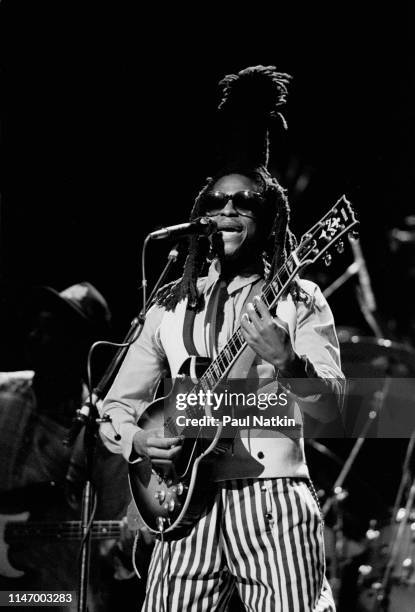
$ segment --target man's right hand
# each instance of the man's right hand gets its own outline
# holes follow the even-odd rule
[[[140,430],[135,433],[133,440],[133,448],[139,457],[149,457],[154,464],[160,463],[164,464],[175,459],[180,452],[183,439],[180,437],[165,437],[162,429],[152,429],[150,430]]]

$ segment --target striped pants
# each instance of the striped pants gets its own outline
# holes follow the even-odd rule
[[[245,479],[220,482],[214,500],[189,535],[177,541],[162,543],[157,540],[149,568],[146,597],[142,610],[147,612],[174,611],[187,612],[224,611],[235,586],[246,609],[252,612],[333,612],[335,608],[330,588],[325,577],[325,562],[321,515],[311,484],[304,480],[288,478],[278,478],[270,480]],[[161,576],[161,554],[163,554],[164,576]]]

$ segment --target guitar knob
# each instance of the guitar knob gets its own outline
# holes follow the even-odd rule
[[[336,245],[336,249],[339,254],[343,253],[344,251],[344,243],[341,239]]]
[[[154,496],[161,504],[165,500],[166,494],[167,493],[163,490],[158,490],[154,495]]]
[[[175,508],[175,502],[174,500],[170,500],[168,504],[168,510],[169,512],[173,512]]]
[[[331,264],[332,260],[332,256],[328,253],[326,253],[323,260],[325,265],[328,267]]]
[[[184,491],[184,486],[182,482],[178,483],[176,490],[176,492],[178,496],[182,495]]]

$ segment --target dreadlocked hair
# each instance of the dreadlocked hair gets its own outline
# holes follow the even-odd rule
[[[246,176],[257,183],[265,200],[263,215],[259,220],[259,230],[264,243],[264,247],[262,255],[264,267],[264,276],[266,280],[272,279],[277,272],[278,268],[284,264],[297,244],[296,239],[289,226],[290,220],[290,207],[284,190],[275,178],[271,176],[267,169],[263,167],[252,170],[232,167],[214,177],[209,177],[197,197],[190,217],[192,221],[204,214],[203,205],[204,196],[209,192],[218,179],[232,173],[236,173]],[[203,295],[198,292],[197,281],[204,271],[210,258],[215,257],[222,259],[223,255],[223,242],[219,234],[213,234],[211,244],[206,237],[192,236],[189,241],[188,252],[181,279],[167,285],[158,292],[156,302],[167,310],[173,310],[180,301],[187,298],[189,306],[199,311],[203,308]],[[291,283],[290,292],[297,301],[304,298],[298,285],[295,281]],[[267,231],[271,225],[271,232]]]
[[[267,167],[269,155],[269,130],[272,120],[277,117],[281,120],[283,127],[287,128],[286,120],[279,110],[286,102],[291,75],[277,71],[275,66],[259,66],[247,67],[236,74],[229,74],[220,81],[221,97],[218,107],[220,133],[218,137],[221,147],[220,162],[231,159],[237,160],[252,169],[262,166]]]
[[[232,115],[236,111],[232,106],[237,106],[236,112],[241,113],[241,107],[244,113],[248,109],[251,115],[255,112],[260,117],[280,117],[285,127],[285,120],[277,108],[285,104],[288,93],[288,85],[292,77],[286,73],[278,72],[275,66],[265,66],[260,65],[249,67],[235,74],[226,75],[218,84],[222,89],[222,98],[218,106],[219,110],[227,108]]]
[[[248,177],[256,183],[265,200],[262,213],[258,218],[258,235],[264,246],[263,254],[264,276],[267,281],[275,275],[279,266],[283,265],[296,245],[296,240],[289,227],[290,219],[290,209],[285,192],[276,179],[271,176],[267,169],[269,153],[269,127],[271,118],[279,116],[286,128],[285,119],[278,109],[285,104],[291,75],[277,71],[275,66],[254,66],[226,76],[220,83],[221,98],[218,108],[220,154],[216,163],[220,170],[210,177],[197,196],[189,220],[194,220],[204,214],[203,204],[204,198],[219,178],[232,174],[238,174]],[[156,298],[157,302],[168,310],[172,310],[182,300],[187,298],[190,306],[198,310],[203,309],[203,297],[198,290],[197,281],[203,274],[209,255],[223,259],[223,241],[220,234],[212,234],[211,243],[207,237],[191,236],[182,278],[160,290]],[[300,289],[294,280],[289,288],[294,298],[300,299]]]

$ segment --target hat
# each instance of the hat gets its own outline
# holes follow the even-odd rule
[[[61,313],[63,317],[69,317],[74,321],[87,326],[91,335],[95,337],[108,334],[110,328],[111,314],[107,302],[100,292],[90,282],[80,282],[69,287],[59,292],[50,287],[44,286],[35,288],[32,293],[31,309],[49,308],[53,312],[57,312]]]

